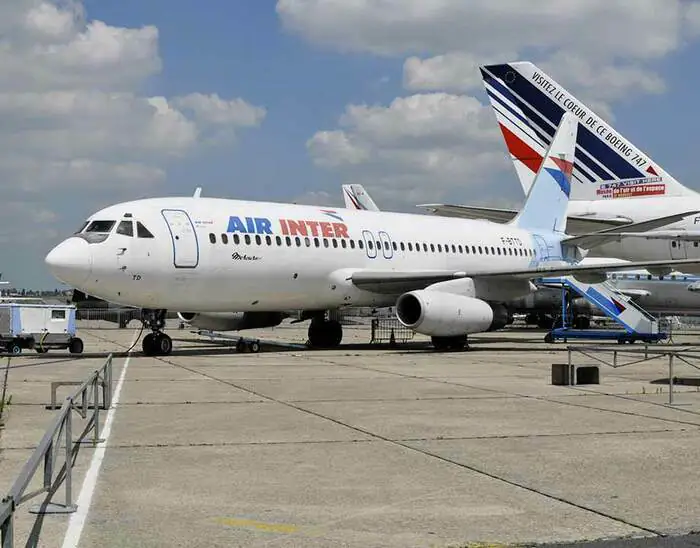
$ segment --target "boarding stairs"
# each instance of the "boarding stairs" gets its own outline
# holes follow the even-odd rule
[[[562,288],[562,316],[566,319],[566,291],[568,290],[580,296],[595,306],[608,317],[618,324],[629,334],[642,339],[658,339],[662,335],[659,331],[659,324],[658,320],[633,301],[633,298],[624,294],[608,281],[594,284],[583,283],[572,276],[543,279],[539,282],[548,287],[558,286]]]

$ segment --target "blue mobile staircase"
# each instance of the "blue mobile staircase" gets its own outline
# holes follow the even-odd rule
[[[562,299],[561,327],[553,328],[545,337],[545,342],[553,342],[559,339],[581,339],[616,340],[620,343],[632,343],[639,340],[649,343],[658,341],[667,338],[667,334],[660,331],[658,320],[634,302],[632,298],[622,293],[607,281],[595,284],[584,283],[570,276],[555,278],[549,278],[538,280],[541,284],[550,287],[561,287]],[[620,325],[623,329],[603,329],[599,330],[587,329],[573,329],[567,325],[568,311],[571,293],[578,294],[596,307],[608,317]]]

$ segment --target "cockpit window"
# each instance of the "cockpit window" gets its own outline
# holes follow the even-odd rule
[[[122,220],[117,228],[117,234],[125,235],[126,236],[133,237],[133,225],[132,221]]]
[[[141,222],[137,222],[137,236],[140,238],[154,238],[154,237],[151,233]]]
[[[104,233],[109,233],[112,229],[116,223],[116,221],[111,220],[95,220],[90,223],[85,232]]]

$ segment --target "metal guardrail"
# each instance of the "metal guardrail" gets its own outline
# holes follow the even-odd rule
[[[25,464],[9,492],[0,502],[0,547],[5,548],[14,548],[14,536],[13,525],[14,515],[19,505],[46,492],[46,496],[39,506],[30,508],[29,512],[33,514],[74,513],[77,509],[72,497],[72,470],[81,444],[88,440],[88,436],[92,431],[92,443],[93,447],[103,440],[99,438],[100,409],[110,409],[112,401],[112,365],[113,357],[111,353],[103,366],[82,383],[78,389],[65,399],[60,409],[29,459]],[[88,418],[88,408],[93,410],[84,429],[74,442],[72,435],[72,412],[76,412],[84,419]],[[37,521],[31,531],[26,546],[37,546],[41,528]],[[43,461],[43,479],[42,486],[28,493],[26,491],[37,474]],[[64,504],[49,502],[62,484],[66,485]],[[52,401],[55,405],[55,389],[57,385],[70,383],[52,383]],[[59,461],[61,447],[63,463],[57,473],[55,468]],[[102,403],[100,403],[100,387],[102,394]]]
[[[395,318],[386,317],[384,318],[373,318],[371,322],[371,338],[370,343],[381,343],[385,342],[390,344],[405,343],[414,338],[415,332],[402,324]]]
[[[669,376],[668,380],[669,392],[669,398],[668,405],[674,405],[673,399],[674,395],[673,390],[675,380],[674,375],[674,365],[678,361],[700,371],[700,349],[695,350],[691,348],[680,350],[644,345],[644,347],[620,349],[608,346],[568,346],[568,364],[570,373],[575,366],[573,362],[573,354],[578,353],[599,363],[615,368],[637,364],[665,358],[668,360],[668,368]],[[604,353],[612,353],[612,362],[598,356]],[[631,361],[621,361],[621,359],[630,356]],[[691,363],[691,360],[697,360],[698,363]],[[640,358],[634,357],[644,355]]]

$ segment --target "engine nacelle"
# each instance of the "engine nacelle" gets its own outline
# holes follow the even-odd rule
[[[280,312],[228,312],[216,313],[212,312],[204,313],[178,312],[178,318],[196,328],[205,330],[218,331],[235,331],[260,328],[274,327],[280,324],[287,315]]]
[[[490,331],[503,328],[511,320],[510,315],[506,307],[500,304],[493,306],[487,302],[480,299],[457,294],[437,291],[418,290],[405,293],[398,298],[396,305],[396,316],[403,325],[419,333],[431,336],[455,336]]]

